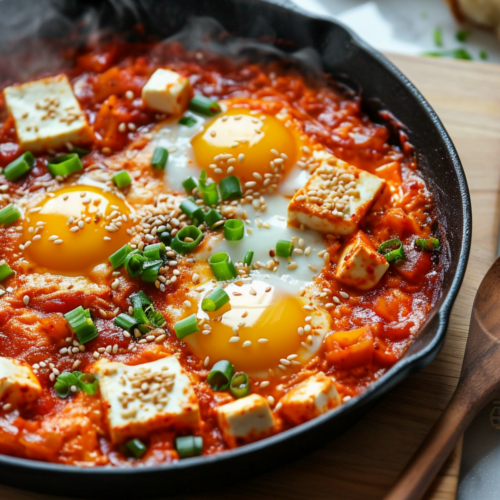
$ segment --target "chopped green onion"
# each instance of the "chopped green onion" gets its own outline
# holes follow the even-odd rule
[[[209,228],[213,228],[214,224],[223,219],[222,215],[216,209],[212,208],[205,215],[205,222]],[[219,226],[222,227],[222,225]]]
[[[450,50],[438,52],[426,52],[421,55],[433,57],[449,57],[457,59],[466,60],[471,60],[473,59],[470,53],[466,49],[462,48],[459,48]]]
[[[122,170],[114,174],[112,178],[115,184],[118,188],[121,188],[129,186],[132,182],[132,180],[129,174],[126,170]]]
[[[184,126],[191,127],[193,127],[195,124],[196,126],[197,120],[196,119],[190,116],[184,116],[179,119],[178,123]]]
[[[280,257],[289,257],[292,253],[293,249],[293,245],[292,241],[282,240],[281,239],[277,241],[276,246],[276,255]]]
[[[434,33],[434,41],[436,45],[436,46],[441,47],[443,46],[442,32],[441,28],[435,28]]]
[[[423,250],[428,251],[430,252],[439,248],[440,247],[440,243],[439,239],[435,238],[430,238],[426,239],[416,239],[415,241],[415,245]]]
[[[185,254],[188,253],[196,248],[203,238],[204,235],[198,227],[191,225],[185,226],[179,231],[178,231],[171,243],[171,248],[181,254]]]
[[[468,30],[461,30],[456,33],[456,40],[462,43],[466,42],[469,37],[471,34],[472,33]]]
[[[219,281],[228,281],[236,278],[238,274],[232,261],[228,253],[224,252],[220,252],[213,255],[209,258],[209,263],[212,271],[215,277]]]
[[[83,169],[82,163],[77,153],[69,153],[71,154],[62,155],[54,158],[49,161],[47,167],[49,171],[53,177],[62,176],[66,176]]]
[[[201,455],[203,451],[203,438],[200,436],[186,436],[182,437],[177,437],[175,441],[175,447],[178,453],[180,458],[187,458],[195,456]]]
[[[134,308],[140,308],[147,307],[152,305],[152,302],[146,294],[141,290],[140,291],[132,295],[130,298]]]
[[[58,397],[63,399],[68,397],[71,391],[71,386],[77,386],[78,382],[77,376],[70,372],[64,372],[58,376],[56,382],[54,386],[55,391]]]
[[[134,458],[139,459],[146,453],[147,449],[147,447],[138,439],[133,439],[129,441],[128,441],[125,445],[128,451]]]
[[[36,160],[35,159],[31,152],[25,152],[20,156],[5,167],[3,172],[5,176],[8,181],[13,181],[19,178],[25,174],[30,171]]]
[[[13,274],[14,274],[14,272],[8,264],[4,263],[5,264],[0,265],[0,282],[4,280]]]
[[[167,163],[169,154],[167,149],[166,149],[162,147],[157,147],[154,151],[151,162],[151,165],[155,168],[164,170]]]
[[[221,195],[222,200],[227,200],[233,198],[242,198],[242,192],[241,185],[239,180],[236,176],[232,175],[225,178],[221,180],[219,184],[219,188]]]
[[[234,367],[228,360],[222,360],[215,363],[207,377],[207,381],[214,391],[222,391],[228,388],[234,374]]]
[[[98,337],[99,333],[92,320],[89,309],[84,309],[80,306],[64,315],[66,319],[77,336],[80,344],[84,344]]]
[[[127,243],[108,258],[108,259],[111,264],[113,269],[116,269],[124,264],[127,257],[133,250]]]
[[[10,204],[0,210],[0,225],[8,226],[20,218],[21,216],[19,209],[12,204]]]
[[[74,371],[73,374],[77,374],[77,387],[88,395],[92,395],[96,394],[99,382],[95,376],[91,373],[83,373]]]
[[[187,336],[199,331],[198,321],[195,313],[186,318],[175,323],[174,328],[178,339],[181,339]]]
[[[155,327],[160,327],[164,325],[165,321],[165,320],[161,312],[155,310],[153,306],[152,305],[147,313],[147,314],[149,322]]]
[[[198,185],[200,191],[204,202],[207,206],[211,206],[219,204],[219,194],[217,189],[217,185],[214,183],[207,184],[207,178],[206,171],[202,170],[199,180]]]
[[[120,313],[114,320],[114,324],[119,327],[130,332],[132,332],[140,323],[137,319],[125,313]]]
[[[378,247],[377,252],[384,256],[389,263],[393,262],[395,263],[401,261],[405,259],[405,255],[404,250],[402,243],[399,239],[395,238],[395,239],[388,240],[383,243]]]
[[[193,200],[189,198],[181,202],[180,207],[181,211],[185,214],[196,224],[201,224],[204,220],[204,213],[200,206],[196,204]]]
[[[166,256],[166,249],[164,243],[157,243],[146,246],[143,250],[143,255],[149,260],[163,260]]]
[[[161,242],[168,246],[170,246],[172,239],[172,238],[169,231],[165,230],[166,231],[163,231],[157,235]]]
[[[72,150],[71,151],[72,153],[76,153],[79,157],[81,157],[85,156],[90,153],[90,150],[82,148],[76,146],[72,146]]]
[[[488,59],[488,55],[486,50],[481,50],[479,53],[479,58],[482,60],[486,60]]]
[[[238,241],[244,238],[244,223],[239,219],[230,219],[225,221],[224,228],[224,236],[226,240],[231,241]]]
[[[185,180],[182,184],[188,194],[191,194],[194,188],[198,187],[198,182],[194,177],[190,176]]]
[[[213,116],[221,112],[221,108],[218,102],[202,95],[195,95],[189,103],[188,108],[193,112],[207,116]]]
[[[252,260],[253,260],[254,252],[252,251],[247,251],[244,258],[243,263],[245,265],[251,266]]]
[[[232,376],[229,389],[231,393],[234,397],[239,398],[246,396],[250,393],[250,384],[248,376],[244,373],[237,373]]]
[[[226,292],[223,288],[217,288],[208,295],[203,299],[202,304],[202,311],[208,311],[212,312],[217,310],[229,302],[230,298]]]
[[[158,279],[159,270],[163,264],[163,260],[156,260],[152,261],[148,261],[144,263],[143,270],[141,274],[141,280],[146,282],[153,283]]]
[[[142,273],[144,264],[148,260],[144,256],[140,250],[134,250],[128,254],[126,258],[124,263],[126,270],[130,277],[137,277]]]

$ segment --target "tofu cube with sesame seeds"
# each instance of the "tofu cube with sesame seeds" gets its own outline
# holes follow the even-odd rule
[[[81,145],[90,143],[93,139],[93,133],[81,108],[73,92],[72,87],[66,75],[62,74],[53,77],[49,77],[15,86],[11,86],[4,89],[4,95],[7,108],[14,119],[17,134],[21,148],[26,151],[38,152],[50,149],[57,149],[66,144]]]
[[[145,104],[149,107],[167,114],[176,115],[183,113],[186,109],[192,94],[190,82],[187,78],[175,72],[168,69],[157,69],[150,78],[142,90],[142,98]]]
[[[4,406],[9,405],[16,407],[22,406],[30,403],[37,399],[41,394],[42,390],[41,386],[36,376],[29,365],[21,361],[4,357],[0,357],[0,401],[2,401]]]
[[[284,396],[280,400],[281,404],[280,413],[285,420],[297,425],[312,419],[324,413],[340,404],[340,398],[332,379],[320,371],[319,373],[308,378],[293,388]]]
[[[131,366],[118,362],[99,361],[95,366],[94,372],[99,381],[100,390],[112,442],[116,444],[131,438],[143,437],[156,430],[166,428],[188,431],[198,428],[200,420],[199,404],[188,376],[183,370],[176,356],[168,356],[152,362]]]
[[[351,239],[342,252],[336,268],[335,277],[338,281],[361,290],[369,290],[376,286],[389,267],[389,264],[385,258],[377,252],[366,234],[359,230],[358,233]]]
[[[228,446],[232,448],[270,436],[276,431],[276,424],[268,402],[263,396],[253,394],[224,405],[217,408],[217,418],[224,440]]]
[[[290,202],[288,208],[288,223],[293,226],[304,225],[316,231],[341,236],[353,234],[357,229],[360,222],[365,215],[385,184],[384,180],[363,170],[359,169],[340,160],[331,155],[324,155],[322,162],[308,180],[302,189],[297,191]]]

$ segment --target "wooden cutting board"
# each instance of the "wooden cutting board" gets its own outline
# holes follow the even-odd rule
[[[479,283],[494,259],[499,224],[500,204],[500,66],[482,63],[393,55],[389,55],[390,59],[413,81],[436,110],[454,141],[465,168],[472,197],[474,224],[471,258],[464,283],[453,310],[445,345],[435,361],[423,370],[409,378],[389,394],[361,421],[331,443],[293,463],[214,494],[183,497],[192,500],[212,499],[223,500],[273,500],[277,499],[298,500],[369,500],[382,498],[450,399],[459,378],[473,299]],[[456,494],[460,457],[459,446],[440,474],[426,500],[453,500]],[[0,486],[0,498],[6,500],[47,500],[51,497]],[[216,481],[223,484],[225,475],[222,470]],[[167,483],[163,492],[158,492],[159,499],[169,492]]]

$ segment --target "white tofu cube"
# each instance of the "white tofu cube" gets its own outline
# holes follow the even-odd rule
[[[6,105],[14,120],[17,133],[21,148],[26,151],[37,152],[49,149],[56,149],[68,143],[79,145],[92,142],[93,134],[85,116],[74,94],[70,83],[65,74],[60,75],[5,88],[4,93]]]
[[[337,280],[347,285],[352,286],[361,290],[368,290],[372,288],[377,284],[389,267],[389,264],[383,256],[378,253],[365,233],[359,231],[345,247],[338,262],[335,276]]]
[[[257,394],[253,394],[224,405],[217,408],[217,418],[224,440],[228,446],[232,448],[270,436],[275,432],[276,424],[267,400],[263,397]]]
[[[126,365],[122,363],[101,361],[96,364],[95,373],[98,380],[113,443],[119,443],[131,438],[144,436],[159,428],[172,428],[184,430],[196,429],[199,425],[200,416],[198,401],[188,377],[184,372],[176,356],[168,356],[156,361],[134,366]]]
[[[23,362],[11,358],[0,357],[0,399],[5,405],[9,404],[16,407],[31,403],[41,395],[42,389],[40,383],[29,365]]]
[[[359,224],[382,189],[385,183],[383,179],[348,164],[331,155],[322,155],[324,159],[306,183],[303,188],[297,191],[290,202],[288,208],[288,223],[293,226],[298,226],[302,224],[316,231],[340,236],[353,234],[357,229]]]
[[[340,404],[340,397],[331,378],[321,372],[312,376],[300,383],[287,393],[280,401],[282,405],[280,409],[280,414],[287,420],[292,423],[297,425],[312,419],[324,413]]]
[[[191,87],[188,79],[173,71],[166,69],[157,69],[150,78],[142,90],[142,98],[146,105],[151,108],[167,114],[176,115],[183,113],[186,109],[191,96]]]

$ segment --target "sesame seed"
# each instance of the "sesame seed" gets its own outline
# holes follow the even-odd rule
[[[273,406],[275,402],[274,398],[272,396],[268,396],[267,398],[268,402],[271,406]]]
[[[81,361],[79,360],[75,360],[75,361],[72,366],[72,369],[75,370],[81,363]]]
[[[337,304],[341,304],[341,302],[339,298],[335,296],[332,297],[333,302]]]
[[[56,239],[55,241],[54,239],[54,244],[58,245],[63,243],[63,240],[61,239]]]
[[[305,325],[304,328],[304,332],[309,333],[311,330],[311,326],[309,325]]]
[[[286,357],[288,358],[286,359],[293,360],[297,358],[297,354],[292,354]]]
[[[342,298],[347,299],[349,299],[350,295],[345,292],[341,291],[338,293],[340,294]]]
[[[306,322],[310,322],[312,320],[312,316],[307,316],[305,319]]]
[[[283,358],[279,360],[282,365],[288,366],[292,363],[287,359]]]
[[[260,384],[260,388],[264,388],[270,385],[270,382],[268,381],[262,381]]]
[[[4,404],[2,408],[3,408],[4,411],[10,411],[12,408],[12,404],[10,403],[6,403],[8,404]]]
[[[240,341],[240,338],[237,336],[233,336],[229,339],[229,343],[235,343]]]
[[[30,301],[30,299],[28,295],[26,295],[23,297],[23,301],[26,307],[27,305],[28,307],[28,305]]]
[[[298,265],[296,262],[291,262],[291,263],[287,265],[287,269],[289,270],[293,270],[297,269]]]
[[[260,338],[259,340],[258,338],[258,343],[267,343],[268,341],[268,339],[264,338]]]
[[[304,334],[304,329],[303,327],[299,327],[298,330],[298,335],[301,336]]]
[[[243,347],[247,347],[251,345],[251,341],[248,341],[248,340],[244,342],[242,346]]]
[[[126,99],[131,100],[135,99],[134,98],[134,94],[133,91],[129,90],[128,89],[125,93],[125,95]]]
[[[209,356],[207,356],[204,361],[204,365],[206,368],[209,364],[210,360]]]

